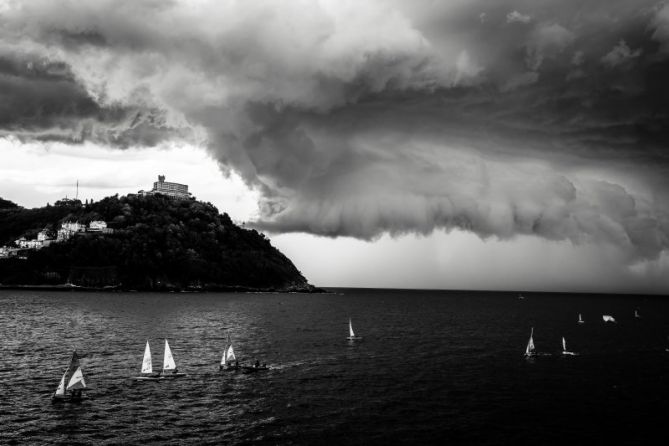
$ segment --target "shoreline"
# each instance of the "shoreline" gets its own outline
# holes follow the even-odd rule
[[[0,290],[50,291],[67,292],[111,292],[130,293],[141,292],[170,293],[195,293],[218,292],[241,293],[293,293],[316,294],[327,293],[327,290],[310,285],[303,287],[271,288],[258,288],[239,286],[226,286],[214,285],[196,288],[187,287],[185,288],[172,287],[145,289],[129,289],[118,286],[94,287],[79,286],[72,284],[41,285],[37,284],[33,285],[23,284],[0,284]]]

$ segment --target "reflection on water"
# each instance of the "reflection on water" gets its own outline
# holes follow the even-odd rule
[[[450,442],[455,444],[546,443],[621,441],[646,442],[661,431],[669,397],[669,355],[664,351],[669,327],[669,303],[661,299],[637,299],[626,297],[531,295],[520,301],[515,294],[342,290],[338,294],[316,295],[280,294],[189,294],[0,292],[0,392],[3,396],[0,441],[5,443],[108,444],[405,444]],[[91,398],[79,404],[51,404],[50,399],[74,349],[81,353]],[[146,340],[151,341],[154,369],[161,368],[164,338],[168,338],[177,366],[189,376],[171,381],[139,382],[130,379],[139,373]],[[229,331],[240,363],[265,362],[273,369],[259,374],[218,373],[218,365]],[[522,356],[532,325],[537,351],[553,355],[526,362]],[[560,353],[562,335],[581,356],[565,358]],[[353,318],[359,341],[347,341],[349,316]],[[603,325],[600,314],[615,314],[618,325]],[[643,320],[633,318],[636,307],[642,308]],[[577,324],[578,313],[582,313],[586,324]]]

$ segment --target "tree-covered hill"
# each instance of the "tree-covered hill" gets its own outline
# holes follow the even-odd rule
[[[70,200],[42,208],[30,209],[11,207],[0,209],[0,245],[10,242],[20,236],[34,234],[45,228],[55,232],[63,221],[88,222],[103,219],[114,232],[110,234],[90,233],[77,234],[65,242],[53,243],[43,249],[22,251],[27,259],[13,258],[0,260],[0,284],[42,284],[71,283],[91,287],[117,286],[127,289],[260,289],[308,291],[314,290],[288,258],[275,248],[264,235],[235,225],[226,213],[221,215],[213,205],[193,200],[175,200],[161,195],[114,197],[87,204]]]

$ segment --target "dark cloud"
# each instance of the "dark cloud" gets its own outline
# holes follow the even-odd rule
[[[169,127],[166,123],[164,111],[143,107],[118,104],[100,104],[75,77],[67,63],[24,53],[0,52],[0,134],[11,134],[23,139],[70,142],[75,143],[90,140],[123,148],[135,145],[152,146],[172,138],[178,138],[185,131]]]
[[[552,240],[618,245],[631,260],[656,257],[667,248],[668,155],[663,151],[668,140],[669,6],[653,0],[453,1],[280,2],[199,3],[143,1],[128,3],[41,0],[23,3],[3,13],[2,43],[20,55],[25,48],[47,61],[33,77],[22,64],[0,63],[9,102],[17,104],[18,113],[0,112],[4,132],[51,138],[94,139],[115,145],[158,144],[165,139],[183,136],[184,127],[203,134],[205,143],[224,171],[234,170],[261,193],[262,214],[256,225],[264,229],[372,239],[384,233],[429,233],[436,228],[472,230],[483,237],[509,238],[528,233]]]

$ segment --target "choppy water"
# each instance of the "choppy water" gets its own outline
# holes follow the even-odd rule
[[[657,298],[527,294],[525,301],[504,293],[337,290],[338,294],[316,295],[280,294],[225,294],[59,293],[0,291],[0,444],[174,444],[517,444],[614,443],[648,444],[663,433],[669,409],[669,353],[665,352],[669,330],[669,300]],[[81,360],[91,392],[82,404],[53,404],[49,401],[74,348],[87,356]],[[154,364],[161,364],[164,337],[168,338],[179,369],[190,375],[177,381],[137,382],[129,379],[139,373],[145,341],[151,339]],[[230,329],[237,354],[243,361],[264,360],[274,369],[260,375],[218,374],[217,365],[225,343],[225,330]],[[522,356],[531,326],[535,327],[535,341],[538,351],[554,354],[527,362]],[[560,337],[565,335],[570,349],[582,356],[565,358],[560,355]],[[362,341],[346,341],[349,314]],[[604,325],[601,314],[613,314],[620,323]],[[579,326],[575,320],[580,311],[587,323]],[[632,313],[637,306],[643,318],[635,321]]]

